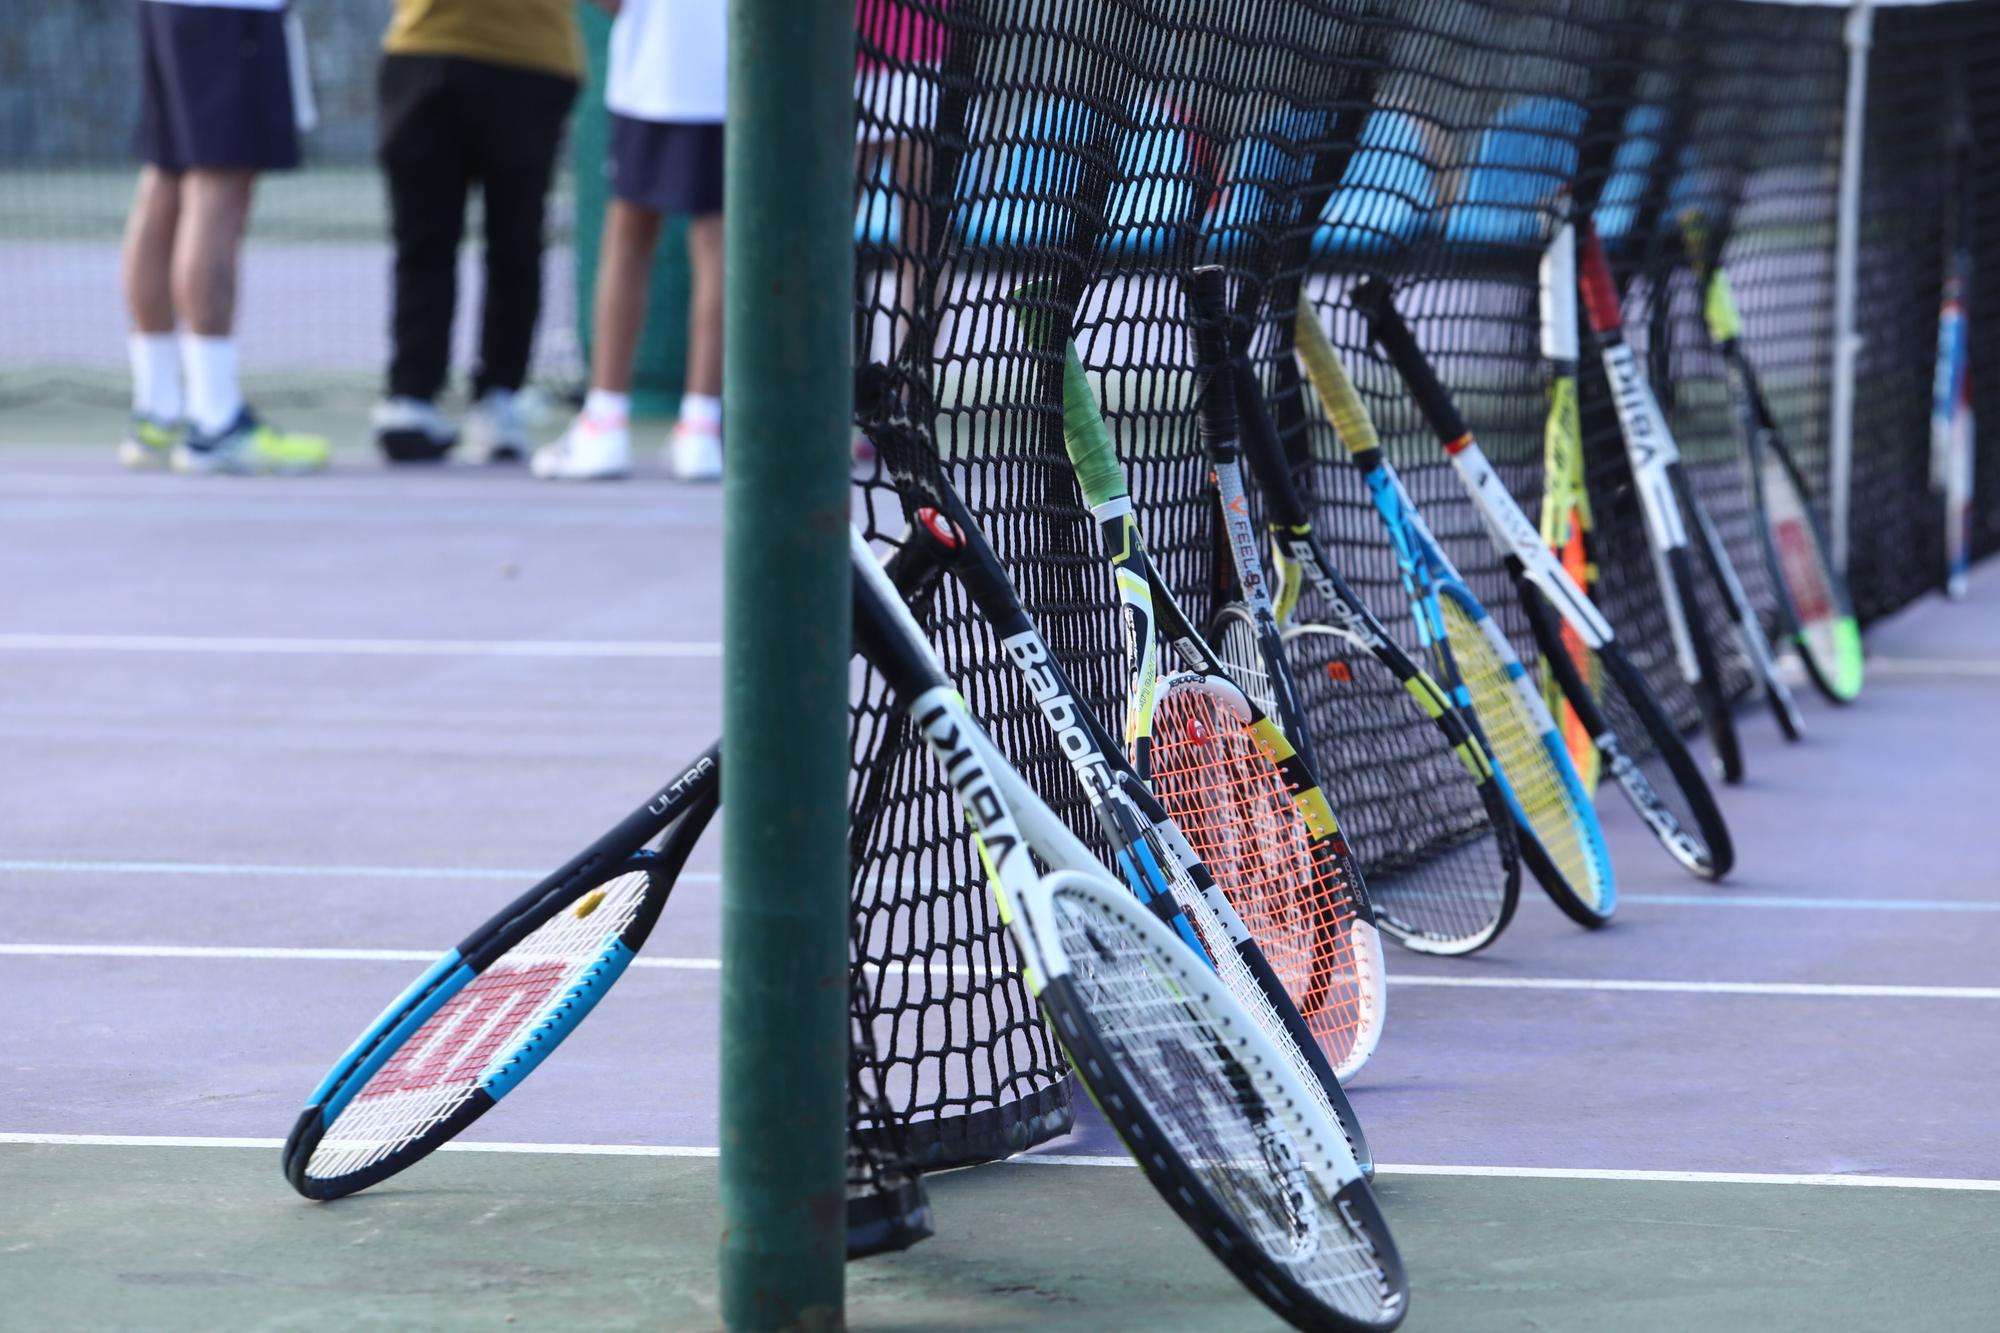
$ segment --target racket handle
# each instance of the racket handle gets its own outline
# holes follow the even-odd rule
[[[1579,284],[1585,310],[1593,331],[1599,335],[1622,334],[1622,309],[1617,287],[1602,240],[1589,219],[1585,218],[1578,223]]]
[[[1378,277],[1369,279],[1351,292],[1350,301],[1368,322],[1372,336],[1390,360],[1439,440],[1448,447],[1470,437],[1463,419],[1393,303],[1387,281]]]
[[[1220,462],[1232,461],[1237,449],[1237,405],[1229,371],[1229,337],[1224,270],[1218,265],[1204,265],[1191,270],[1187,284],[1197,375],[1198,425],[1211,459]]]
[[[1371,417],[1347,371],[1308,303],[1301,299],[1295,323],[1295,345],[1315,392],[1341,441],[1351,455],[1359,455],[1379,450],[1379,439]]]
[[[1243,451],[1252,472],[1264,491],[1276,524],[1297,532],[1309,526],[1309,519],[1286,462],[1262,388],[1246,353],[1232,358],[1232,371],[1240,416]]]
[[[1008,302],[1035,351],[1053,351],[1060,345],[1063,354],[1062,403],[1064,447],[1075,471],[1086,504],[1093,509],[1127,496],[1126,481],[1073,340],[1069,340],[1050,306],[1058,288],[1053,280],[1022,285],[1009,295]]]

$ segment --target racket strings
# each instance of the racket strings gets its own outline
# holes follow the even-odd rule
[[[1451,597],[1439,597],[1449,649],[1494,762],[1504,776],[1537,840],[1572,889],[1586,902],[1601,904],[1602,894],[1589,834],[1570,786],[1545,744],[1541,726],[1521,695],[1518,681],[1473,618]]]
[[[1601,675],[1600,706],[1606,722],[1634,761],[1638,773],[1682,831],[1702,846],[1704,853],[1708,850],[1702,827],[1686,794],[1640,712],[1616,677],[1607,672]],[[1619,783],[1628,800],[1638,803]]]
[[[1373,1237],[1352,1224],[1338,1203],[1337,1121],[1313,1108],[1299,1107],[1258,1055],[1199,999],[1206,982],[1190,956],[1162,957],[1120,917],[1083,894],[1058,890],[1052,899],[1053,915],[1082,1013],[1171,1149],[1262,1254],[1317,1299],[1350,1318],[1377,1321],[1393,1297]]]
[[[509,1061],[522,1057],[572,1000],[577,989],[605,965],[616,941],[642,908],[651,880],[647,871],[634,871],[610,880],[565,907],[496,960],[437,1009],[360,1087],[325,1131],[305,1172],[316,1179],[334,1179],[368,1168],[421,1139],[455,1115]]]
[[[1505,912],[1514,872],[1479,785],[1454,752],[1447,737],[1397,677],[1366,648],[1327,626],[1299,625],[1286,634],[1287,655],[1300,686],[1307,722],[1326,770],[1322,777],[1365,878],[1377,918],[1398,932],[1445,942],[1481,938]]]
[[[1154,722],[1154,790],[1264,953],[1333,1067],[1342,1068],[1361,1042],[1371,978],[1356,949],[1352,890],[1340,875],[1331,843],[1314,837],[1285,778],[1245,725],[1205,690],[1195,687],[1169,689],[1161,695]]]

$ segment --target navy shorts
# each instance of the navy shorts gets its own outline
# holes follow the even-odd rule
[[[141,87],[138,151],[142,160],[172,174],[196,168],[273,170],[297,167],[300,156],[283,16],[280,12],[139,0]]]
[[[629,118],[611,113],[611,163],[612,193],[617,199],[662,214],[711,214],[721,211],[723,200],[723,125],[710,122],[657,122]]]

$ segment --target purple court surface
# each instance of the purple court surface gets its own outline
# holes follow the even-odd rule
[[[39,446],[19,411],[0,420],[0,981],[0,1302],[38,1313],[21,1327],[493,1326],[566,1327],[559,1291],[592,1286],[590,1327],[712,1326],[719,844],[711,829],[639,968],[547,1067],[466,1136],[502,1151],[444,1154],[377,1192],[328,1208],[296,1200],[277,1175],[276,1142],[333,1056],[433,955],[631,806],[716,731],[720,697],[720,492],[661,482],[558,488],[468,467],[390,475],[353,450],[324,478],[233,481],[119,474],[106,450]],[[1601,933],[1576,930],[1527,881],[1517,921],[1494,948],[1467,961],[1392,954],[1389,1027],[1353,1089],[1413,1279],[1411,1328],[2000,1327],[2000,1098],[2000,880],[1988,839],[2000,732],[2000,574],[1975,573],[1968,603],[1923,602],[1870,632],[1871,680],[1859,704],[1836,711],[1800,684],[1811,734],[1787,747],[1758,708],[1741,712],[1750,777],[1722,794],[1740,865],[1724,887],[1692,881],[1659,852],[1620,801],[1602,804],[1621,879],[1618,920]],[[990,1167],[934,1181],[941,1235],[906,1255],[853,1266],[856,1327],[1265,1328],[1269,1317],[1182,1233],[1089,1116],[1046,1165]],[[449,1223],[491,1217],[486,1243]],[[549,1271],[522,1285],[523,1250]]]

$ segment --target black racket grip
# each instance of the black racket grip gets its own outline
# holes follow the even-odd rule
[[[1247,355],[1239,354],[1232,358],[1231,368],[1237,396],[1243,453],[1269,504],[1271,516],[1283,527],[1298,529],[1308,526],[1309,518],[1291,476],[1261,384]]]
[[[1205,449],[1215,461],[1230,461],[1237,448],[1237,408],[1228,372],[1229,346],[1225,273],[1221,266],[1205,265],[1192,270],[1186,283],[1196,361],[1198,424]]]
[[[1442,443],[1449,445],[1470,435],[1461,415],[1394,305],[1387,281],[1378,277],[1367,280],[1350,293],[1350,302],[1368,323],[1371,335],[1392,363],[1425,418]]]

